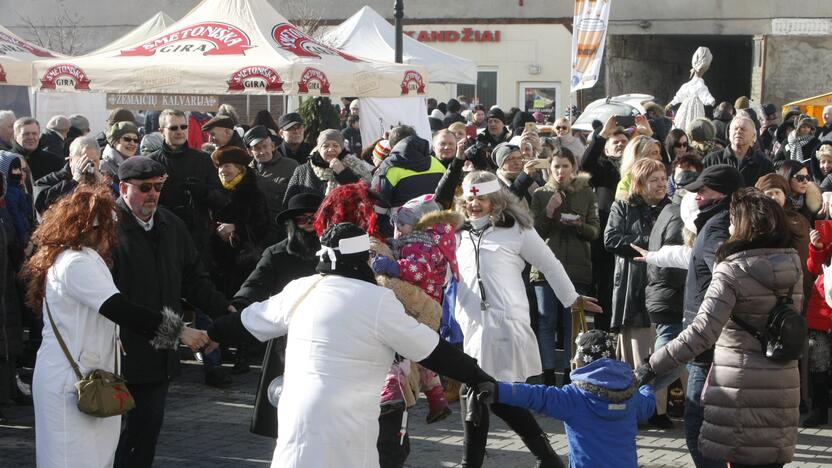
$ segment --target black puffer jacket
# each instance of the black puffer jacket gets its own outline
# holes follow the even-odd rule
[[[437,159],[430,156],[430,142],[417,136],[410,136],[398,142],[392,150],[389,156],[385,158],[375,171],[371,187],[386,201],[393,207],[402,206],[408,201],[418,196],[434,192],[445,171],[445,166]]]
[[[645,308],[645,288],[647,284],[647,268],[645,263],[634,261],[637,253],[629,244],[634,244],[647,248],[652,228],[660,212],[671,201],[666,198],[655,206],[651,206],[640,196],[634,195],[628,200],[618,200],[613,203],[604,234],[604,248],[615,255],[615,264],[613,288],[611,328],[618,331],[622,326],[635,327],[650,327],[650,320]]]
[[[657,267],[649,264],[647,268],[648,282],[645,293],[646,297],[645,304],[652,323],[659,324],[681,324],[683,316],[682,312],[686,277],[687,273],[685,269]],[[673,202],[665,206],[656,221],[651,231],[648,250],[655,251],[666,245],[683,245],[683,223],[680,213],[681,198],[676,194],[673,198]]]
[[[746,187],[752,187],[756,185],[758,179],[764,175],[774,172],[774,167],[771,161],[760,152],[752,147],[741,161],[738,160],[733,149],[729,146],[721,150],[715,151],[709,154],[702,160],[705,167],[722,164],[730,165],[738,169],[743,177]]]

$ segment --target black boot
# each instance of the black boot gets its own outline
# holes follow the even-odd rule
[[[543,369],[543,381],[544,385],[549,386],[556,386],[556,373],[554,369]]]
[[[828,377],[826,372],[813,372],[809,374],[809,380],[812,397],[812,410],[809,417],[801,424],[805,428],[814,428],[828,424],[828,401],[829,397],[828,390]]]
[[[570,375],[571,369],[566,367],[563,371],[563,381],[562,386],[565,386],[571,384],[571,379]]]
[[[537,468],[564,468],[565,466],[551,446],[549,442],[548,437],[544,432],[536,436],[528,438],[522,438],[523,442],[538,461],[536,465]]]
[[[489,424],[489,411],[485,410],[480,416],[480,422],[477,426],[471,422],[465,420],[467,412],[467,386],[463,384],[460,393],[460,404],[461,408],[460,412],[463,422],[464,431],[463,450],[463,456],[461,464],[462,468],[480,468],[483,464],[485,453],[485,447],[487,440]]]

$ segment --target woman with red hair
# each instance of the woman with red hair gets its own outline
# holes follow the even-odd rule
[[[36,461],[38,467],[66,467],[73,466],[112,467],[120,432],[120,417],[97,418],[81,412],[77,407],[75,384],[78,378],[72,367],[76,362],[82,376],[96,369],[114,372],[117,358],[116,345],[119,325],[145,335],[155,348],[176,348],[180,339],[195,351],[209,342],[204,332],[184,327],[181,319],[172,310],[154,311],[129,302],[116,288],[109,270],[111,249],[116,240],[115,201],[108,186],[79,186],[73,194],[62,198],[45,212],[43,222],[31,237],[37,249],[24,266],[23,273],[27,281],[27,302],[36,311],[45,311],[43,336],[34,371],[33,388],[36,428]]]

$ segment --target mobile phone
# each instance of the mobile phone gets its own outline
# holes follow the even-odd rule
[[[815,228],[820,234],[820,242],[826,245],[832,242],[832,220],[815,220]]]
[[[470,125],[465,127],[465,129],[466,137],[470,140],[475,140],[477,135],[477,129],[474,125]]]
[[[579,219],[580,219],[580,215],[567,213],[562,213],[561,216],[561,221],[575,221]]]
[[[533,133],[539,133],[538,127],[536,123],[534,122],[527,122],[526,124],[525,122],[524,132]]]
[[[631,127],[635,125],[635,116],[626,116],[620,115],[616,117],[616,125],[627,128]]]
[[[541,169],[548,169],[550,162],[548,159],[537,159],[535,162],[534,168]]]

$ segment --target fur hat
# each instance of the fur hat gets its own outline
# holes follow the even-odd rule
[[[220,166],[224,164],[230,163],[245,167],[251,162],[251,156],[243,149],[233,145],[229,145],[215,151],[210,155],[216,166]]]
[[[741,97],[737,98],[734,104],[734,109],[739,110],[746,109],[750,107],[750,101],[748,97],[744,96],[739,96]]]

